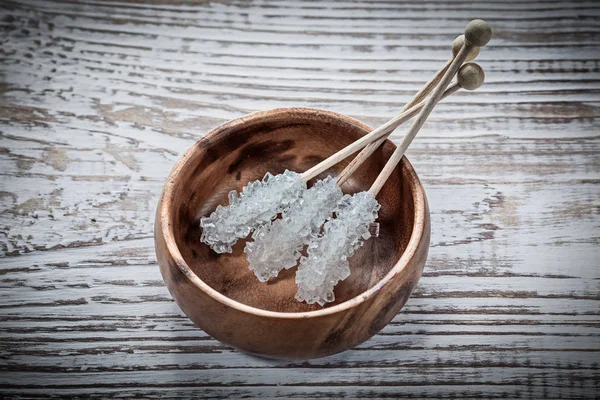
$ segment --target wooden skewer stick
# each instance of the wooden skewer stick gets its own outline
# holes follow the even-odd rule
[[[369,190],[376,197],[377,195],[395,168],[402,158],[406,150],[416,135],[423,125],[437,103],[442,97],[446,89],[473,47],[483,47],[488,43],[492,35],[492,29],[484,20],[473,20],[467,26],[465,30],[465,43],[454,59],[438,85],[434,90],[426,102],[420,113],[411,126],[404,137],[401,143],[396,149]],[[481,83],[483,83],[484,74],[480,67],[473,63],[469,63],[462,67],[475,68],[481,70]]]
[[[453,55],[449,58],[445,64],[415,95],[401,110],[402,113],[419,103],[432,91],[439,82],[464,44],[464,35],[460,35],[452,42],[452,51]],[[372,143],[365,147],[346,167],[337,178],[337,182],[340,186],[369,158],[371,154],[385,142],[389,136],[389,134]],[[479,53],[479,48],[473,47],[469,53],[465,61],[467,62],[476,58]]]
[[[376,140],[386,137],[397,127],[413,117],[424,107],[425,102],[423,101],[408,110],[398,115],[359,139],[319,163],[301,174],[301,179],[306,182],[343,160],[347,157],[355,153]],[[454,93],[460,89],[460,85],[456,83],[452,85],[442,94],[442,99]]]
[[[302,181],[306,182],[338,163],[347,157],[362,149],[370,143],[379,139],[387,137],[393,130],[417,114],[424,105],[423,101],[410,108],[404,107],[406,110],[351,144],[301,174]],[[455,58],[464,43],[464,35],[460,35],[453,43],[453,51]],[[443,99],[456,92],[461,87],[455,84],[451,86],[445,91],[440,99]],[[425,95],[417,94],[415,98],[418,96],[422,98],[426,96],[425,90],[429,91],[432,89],[427,89],[428,84],[419,92]],[[477,51],[470,50],[467,57],[475,58],[479,52],[477,48]],[[447,65],[443,67],[444,72],[451,64],[451,60],[448,60]],[[443,71],[440,76],[439,80],[443,74]],[[411,103],[415,102],[414,98]]]

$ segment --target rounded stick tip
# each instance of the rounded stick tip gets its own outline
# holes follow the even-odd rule
[[[492,36],[492,29],[490,25],[485,21],[480,19],[475,19],[470,22],[465,29],[464,35],[467,42],[473,46],[479,47],[483,47],[488,43]]]
[[[465,37],[464,35],[460,35],[453,41],[452,46],[452,50],[454,58],[455,57],[463,46],[465,42]],[[477,47],[473,47],[469,52],[465,61],[466,62],[468,62],[474,60],[479,54],[479,48]]]
[[[459,85],[463,88],[467,90],[474,90],[480,87],[484,82],[485,78],[485,74],[482,68],[478,64],[470,62],[472,63],[466,63],[461,66],[457,74],[457,80]]]

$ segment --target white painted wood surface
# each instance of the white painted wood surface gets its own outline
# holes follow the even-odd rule
[[[230,1],[156,2],[147,5],[134,2],[2,0],[0,10],[0,397],[80,396],[323,398],[355,397],[598,398],[600,391],[600,123],[600,8],[596,2],[514,1],[473,2],[436,0],[401,2]],[[426,186],[432,213],[432,246],[424,275],[411,299],[390,325],[371,340],[343,354],[306,362],[278,362],[249,357],[217,342],[198,329],[179,311],[163,284],[155,260],[152,236],[154,210],[164,180],[177,157],[213,126],[251,111],[296,105],[343,112],[377,126],[396,113],[420,86],[448,59],[452,39],[475,17],[487,19],[495,28],[495,37],[477,59],[487,72],[487,83],[475,93],[460,93],[440,104],[407,153]]]

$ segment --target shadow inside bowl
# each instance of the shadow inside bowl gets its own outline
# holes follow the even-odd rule
[[[294,299],[297,288],[295,281],[296,267],[282,272],[277,278],[265,283],[259,281],[249,269],[243,250],[247,240],[240,240],[230,254],[217,254],[201,241],[200,218],[208,215],[220,204],[227,205],[227,193],[232,190],[240,191],[249,181],[262,178],[266,172],[280,173],[287,169],[302,172],[364,135],[370,128],[360,122],[344,117],[337,118],[331,113],[312,112],[285,112],[278,118],[266,120],[256,119],[249,123],[228,125],[197,143],[190,151],[187,163],[182,168],[173,189],[173,208],[170,213],[175,241],[186,263],[200,279],[222,294],[241,303],[265,310],[281,312],[301,312],[322,309],[320,305],[301,303]],[[369,239],[350,259],[351,275],[335,287],[335,301],[324,306],[330,307],[355,297],[373,286],[387,274],[400,258],[410,239],[414,221],[414,205],[407,164],[404,159],[391,176],[378,197],[382,207],[379,214],[380,232],[378,237]],[[341,188],[346,194],[368,189],[395,148],[388,140]],[[339,174],[352,156],[319,177]]]

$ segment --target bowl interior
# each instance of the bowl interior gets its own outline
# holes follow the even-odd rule
[[[231,254],[217,254],[200,241],[199,218],[209,215],[219,204],[227,204],[227,193],[232,190],[240,191],[249,181],[262,178],[266,172],[280,173],[287,169],[299,172],[304,171],[368,132],[369,128],[360,122],[337,114],[307,109],[282,109],[253,115],[236,120],[217,128],[202,139],[183,158],[178,172],[171,176],[173,186],[171,207],[168,211],[175,241],[184,260],[200,279],[225,296],[250,306],[277,312],[301,312],[322,309],[318,304],[309,305],[296,301],[295,267],[281,272],[279,276],[266,283],[260,282],[249,269],[243,250],[247,240],[240,240]],[[410,165],[404,159],[391,176],[377,198],[382,206],[379,214],[380,232],[379,237],[369,239],[350,259],[351,275],[335,287],[335,301],[324,306],[330,307],[359,295],[371,287],[387,274],[400,258],[410,239],[415,215],[413,196],[415,181]],[[342,187],[346,194],[368,189],[395,148],[389,140],[383,147],[379,148],[359,170]],[[353,157],[349,158],[317,178],[338,174]]]

